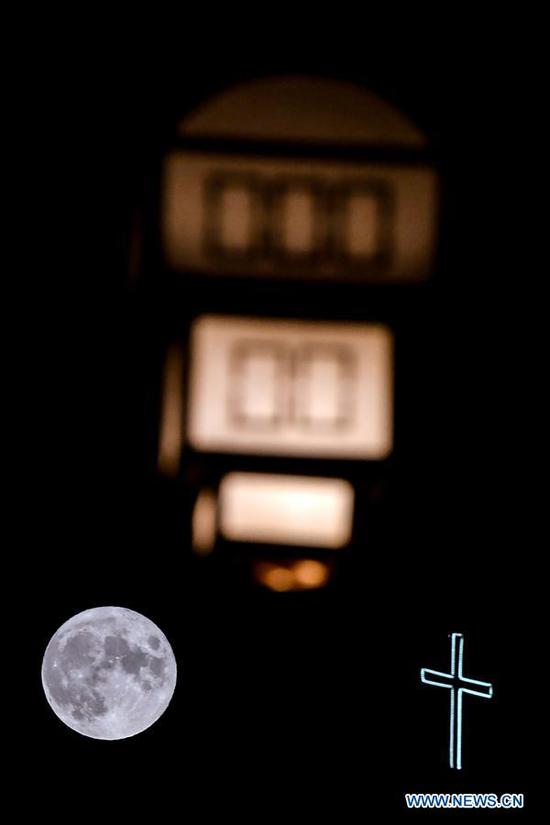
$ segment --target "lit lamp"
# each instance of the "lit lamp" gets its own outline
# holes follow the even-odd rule
[[[327,584],[350,549],[369,552],[364,519],[356,516],[368,508],[368,485],[394,448],[394,332],[373,292],[426,281],[433,268],[437,206],[437,176],[427,157],[425,136],[399,111],[365,90],[346,83],[302,77],[282,77],[248,82],[214,97],[180,123],[176,142],[165,158],[161,189],[161,251],[170,330],[166,351],[160,415],[158,469],[192,499],[190,530],[194,552],[204,557],[237,556],[253,580],[275,591],[307,590]]]

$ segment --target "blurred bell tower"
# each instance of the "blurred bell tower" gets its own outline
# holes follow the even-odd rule
[[[138,287],[154,304],[161,333],[157,417],[157,469],[179,549],[231,580],[280,592],[335,586],[343,575],[353,576],[357,560],[368,558],[397,464],[415,433],[405,411],[414,386],[410,376],[411,331],[421,322],[425,289],[437,265],[438,178],[425,136],[403,113],[365,89],[348,82],[301,76],[281,76],[248,81],[211,97],[179,122],[163,158],[157,189],[142,213],[147,217],[139,228]]]

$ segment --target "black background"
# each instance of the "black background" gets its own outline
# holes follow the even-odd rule
[[[272,813],[309,822],[322,811],[337,821],[431,814],[404,811],[404,791],[529,792],[530,686],[534,671],[530,607],[538,542],[535,529],[540,441],[537,419],[543,327],[527,278],[541,269],[534,265],[533,133],[537,108],[536,73],[489,28],[480,34],[474,26],[451,46],[451,33],[351,38],[350,27],[314,47],[310,40],[281,40],[269,49],[223,48],[207,36],[154,34],[139,47],[126,48],[130,35],[110,44],[108,58],[99,42],[81,52],[78,41],[34,53],[33,78],[22,98],[24,131],[15,211],[23,226],[15,287],[22,313],[11,343],[16,376],[16,488],[23,500],[10,556],[16,567],[7,584],[25,614],[26,668],[21,688],[29,730],[16,765],[26,795],[40,788],[43,808],[62,817],[74,809],[107,818],[116,810],[135,820],[166,807],[192,820],[250,814],[260,822]],[[402,336],[401,444],[370,541],[345,575],[325,592],[277,596],[245,587],[193,562],[174,529],[177,500],[154,476],[154,408],[163,300],[144,301],[127,287],[127,240],[133,207],[153,180],[156,164],[176,119],[203,96],[241,78],[297,70],[357,80],[406,111],[432,139],[443,182],[442,239],[436,278],[419,294],[380,298]],[[153,619],[166,632],[178,660],[179,680],[172,704],[156,725],[135,738],[109,743],[84,738],[60,724],[46,703],[40,684],[41,654],[56,628],[77,611],[103,604],[125,605]],[[447,694],[418,684],[420,666],[445,669],[451,630],[466,633],[466,671],[496,684],[493,701],[466,699],[464,770],[459,774],[447,768]],[[339,296],[340,313],[361,316],[356,297]],[[320,315],[326,297],[312,298]]]

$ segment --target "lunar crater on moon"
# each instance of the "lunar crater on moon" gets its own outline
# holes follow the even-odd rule
[[[129,609],[116,607],[102,607],[85,611],[69,619],[53,636],[45,651],[42,667],[42,682],[47,699],[57,716],[68,726],[82,734],[93,738],[113,740],[132,736],[146,729],[157,720],[169,704],[175,687],[177,671],[175,659],[170,644],[160,629],[147,618]]]

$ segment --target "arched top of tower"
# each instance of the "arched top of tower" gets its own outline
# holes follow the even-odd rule
[[[210,98],[179,122],[178,131],[181,137],[212,139],[301,143],[317,145],[347,145],[418,149],[426,145],[425,135],[397,109],[366,89],[348,82],[305,76],[284,76],[259,79],[240,84]]]

